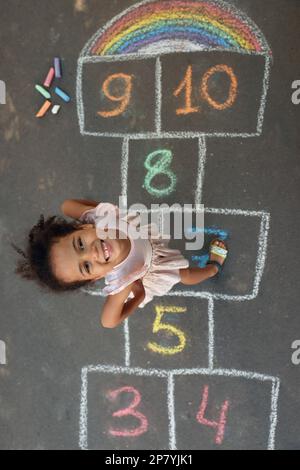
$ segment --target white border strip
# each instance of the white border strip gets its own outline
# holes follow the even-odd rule
[[[88,377],[87,379],[88,367],[83,367],[81,373],[81,393],[80,410],[79,433],[79,447],[83,450],[87,450],[88,448],[88,405],[87,407],[88,399],[88,394],[87,396],[88,388]]]
[[[168,374],[168,383],[167,381],[168,393],[167,399],[168,407],[169,429],[169,446],[170,450],[176,450],[176,432],[175,409],[175,404],[174,383],[173,374]]]
[[[127,193],[128,187],[127,189],[128,181],[128,172],[129,152],[129,141],[128,137],[123,139],[122,147],[121,168],[121,194],[122,196],[127,198]]]
[[[269,87],[270,75],[271,62],[271,58],[267,56],[265,58],[265,67],[263,83],[263,87],[261,100],[260,107],[258,113],[258,119],[257,132],[260,136],[262,134],[264,118],[266,105],[266,100]]]
[[[126,133],[92,132],[83,130],[79,132],[84,136],[98,137],[111,138],[118,138],[123,139],[126,137],[132,140],[160,139],[172,139],[170,138],[179,139],[201,138],[205,137],[210,138],[248,138],[257,137],[262,135],[256,131],[252,133],[227,133],[221,132],[217,133],[193,132],[167,132],[163,131],[160,133],[153,132],[139,133],[130,134],[132,133]],[[83,105],[78,106],[78,115],[79,113],[79,109],[83,109]],[[81,115],[80,117],[80,123],[83,122]]]
[[[87,63],[110,62],[117,62],[115,61],[126,62],[132,60],[140,60],[155,59],[167,55],[171,55],[173,51],[159,51],[159,53],[136,53],[113,55],[102,56],[96,55],[87,55],[78,57],[78,62],[83,63],[81,64]],[[228,49],[220,47],[221,48],[204,48],[200,47],[199,50],[195,49],[189,51],[185,50],[181,51],[176,51],[177,54],[207,52],[218,52],[223,53],[254,56],[269,57],[265,52],[247,51],[238,48]]]
[[[213,371],[215,354],[214,349],[215,344],[214,327],[214,301],[212,297],[211,296],[208,300],[208,366],[211,371],[212,369]]]
[[[124,340],[125,358],[125,365],[126,367],[130,367],[130,336],[129,323],[127,318],[124,323]]]
[[[250,371],[245,371],[234,369],[226,369],[218,368],[214,369],[204,368],[169,369],[146,368],[118,366],[110,365],[103,365],[89,365],[84,368],[89,373],[97,372],[110,373],[115,375],[122,374],[145,376],[167,377],[171,373],[174,375],[206,375],[244,378],[248,380],[256,380],[264,382],[267,381],[272,381],[275,379],[280,380],[276,377],[272,376]]]
[[[197,182],[195,196],[195,205],[201,204],[203,188],[205,172],[206,161],[207,153],[206,141],[204,137],[200,138],[198,144],[199,152],[198,167]]]
[[[162,115],[161,117],[162,105],[162,67],[160,58],[159,56],[156,60],[155,77],[155,97],[156,101],[155,106],[155,121],[154,125],[155,125],[156,132],[159,136],[161,133],[161,121]]]
[[[280,381],[278,378],[274,378],[273,381],[272,386],[271,403],[270,424],[270,431],[268,443],[268,450],[274,450],[275,448],[275,438],[276,430],[278,419],[277,412],[278,414],[278,402],[280,386]]]

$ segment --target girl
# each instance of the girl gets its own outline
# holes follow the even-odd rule
[[[58,292],[73,290],[92,284],[97,280],[105,278],[105,290],[106,298],[102,312],[101,322],[104,327],[114,328],[134,312],[137,307],[142,308],[156,296],[163,296],[178,282],[188,285],[197,284],[216,275],[220,270],[227,256],[227,248],[222,240],[213,240],[210,245],[210,259],[205,268],[189,267],[189,262],[181,255],[180,251],[168,247],[168,240],[162,238],[154,224],[143,226],[147,233],[147,239],[138,238],[130,236],[130,231],[124,231],[123,236],[116,237],[111,235],[116,233],[116,226],[108,224],[104,216],[114,214],[119,222],[117,233],[122,231],[122,226],[139,228],[139,216],[120,218],[118,207],[108,203],[73,199],[64,201],[61,208],[63,214],[76,220],[69,222],[60,217],[52,216],[45,221],[42,214],[37,224],[30,231],[26,254],[12,243],[16,251],[26,259],[19,262],[15,272],[27,279],[36,280],[40,285]]]

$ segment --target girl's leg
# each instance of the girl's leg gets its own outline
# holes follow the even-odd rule
[[[218,271],[218,268],[214,265],[208,265],[204,268],[194,267],[182,269],[179,270],[181,279],[181,282],[186,285],[194,285],[202,282],[216,275]]]

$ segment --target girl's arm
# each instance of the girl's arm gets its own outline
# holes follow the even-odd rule
[[[88,200],[74,199],[66,199],[61,205],[61,210],[64,215],[75,219],[79,219],[83,212],[89,209],[96,207],[99,203],[95,201]]]
[[[124,320],[129,316],[134,313],[134,310],[141,304],[145,297],[145,291],[143,286],[142,281],[138,280],[128,286],[119,293],[113,295],[109,295],[106,300],[103,307],[101,321],[103,327],[109,328],[113,328],[117,326]],[[134,293],[134,298],[131,299],[125,302],[129,295],[131,291]]]

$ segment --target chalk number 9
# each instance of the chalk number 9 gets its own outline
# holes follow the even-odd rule
[[[129,104],[131,99],[132,89],[132,82],[133,76],[122,73],[117,73],[119,74],[114,74],[107,77],[102,86],[102,90],[104,94],[109,100],[118,104],[115,109],[102,111],[98,111],[97,114],[105,118],[114,117],[118,116],[124,113]],[[111,86],[113,83],[118,84],[118,83],[122,84],[122,90],[121,94],[117,96],[111,92]]]

